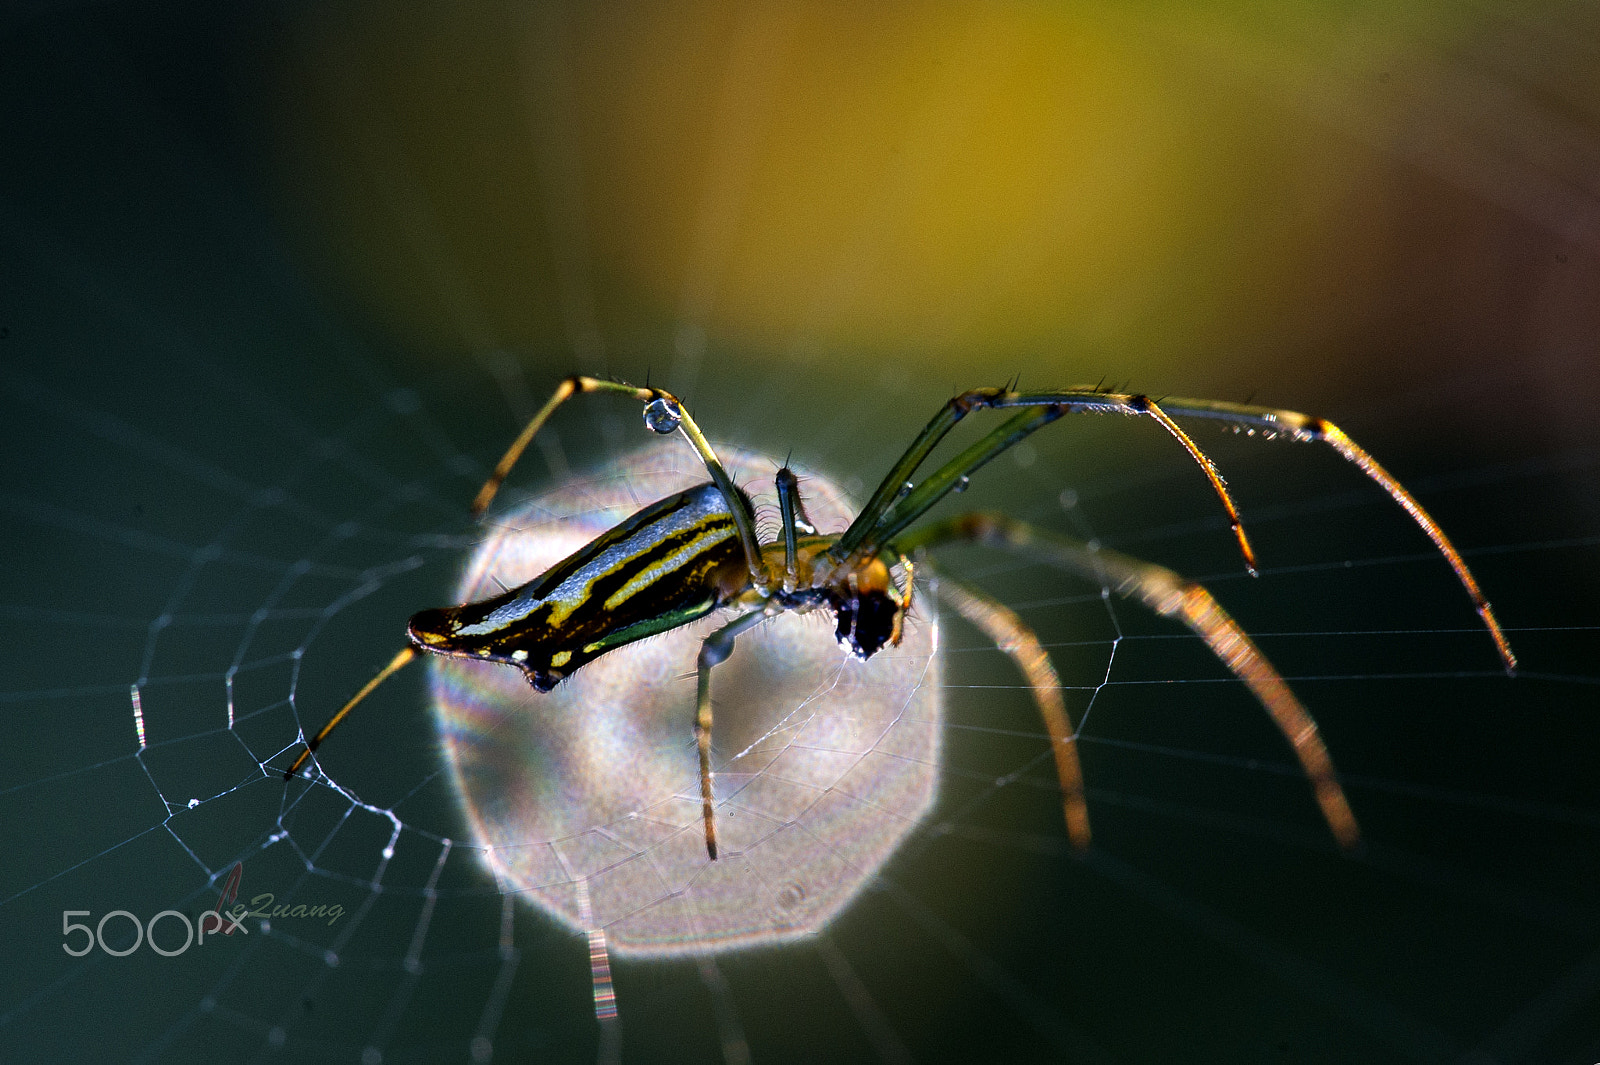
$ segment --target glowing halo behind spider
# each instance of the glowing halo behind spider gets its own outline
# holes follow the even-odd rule
[[[780,615],[739,637],[734,654],[713,673],[715,782],[719,861],[706,858],[693,729],[696,657],[703,637],[732,616],[726,611],[603,656],[543,694],[534,691],[519,671],[501,664],[432,659],[436,720],[462,808],[497,880],[578,932],[602,927],[617,954],[666,956],[775,943],[813,933],[843,909],[930,808],[936,791],[942,722],[937,627],[930,609],[913,609],[900,648],[886,648],[866,663],[852,658],[836,643],[832,614]],[[652,501],[709,479],[694,455],[657,444],[499,515],[468,565],[457,595],[465,603],[523,583]],[[735,480],[751,493],[769,539],[777,528],[771,460],[730,449],[719,452]],[[821,532],[841,532],[854,512],[836,485],[801,472],[808,514]]]

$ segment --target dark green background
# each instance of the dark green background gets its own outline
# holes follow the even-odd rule
[[[376,321],[338,284],[333,255],[287,214],[259,114],[259,48],[294,11],[106,5],[14,12],[0,27],[0,493],[4,743],[0,745],[0,1058],[10,1061],[357,1061],[370,1042],[390,1061],[464,1061],[499,973],[500,896],[462,849],[445,864],[419,976],[403,967],[439,847],[408,829],[373,894],[389,822],[349,806],[322,788],[278,824],[286,790],[226,730],[222,676],[264,606],[235,689],[239,738],[264,757],[294,740],[289,690],[312,725],[390,655],[409,611],[444,600],[472,528],[464,504],[519,422],[504,381],[540,394],[574,365],[562,344],[443,354]],[[1129,608],[1116,611],[1126,639],[1083,744],[1097,845],[1084,859],[1067,854],[1036,722],[1001,657],[950,626],[949,748],[939,811],[818,946],[689,963],[616,965],[625,1061],[759,1061],[915,1061],[1592,1062],[1600,1058],[1597,553],[1595,347],[1578,297],[1566,341],[1485,337],[1471,364],[1420,354],[1418,373],[1372,338],[1373,360],[1278,399],[1337,419],[1403,477],[1459,539],[1523,656],[1524,675],[1504,680],[1447,569],[1381,493],[1319,451],[1207,435],[1254,525],[1267,575],[1245,581],[1202,482],[1166,443],[1119,421],[1072,425],[1041,439],[1033,466],[999,461],[967,498],[1073,532],[1055,501],[1064,487],[1105,542],[1208,580],[1316,712],[1370,840],[1364,855],[1338,855],[1272,730],[1239,687],[1222,679],[1203,651]],[[690,401],[709,434],[870,482],[949,389],[1029,374],[1028,352],[975,353],[959,380],[930,379],[913,352],[841,352],[823,373],[713,338]],[[200,910],[215,898],[206,874],[244,858],[245,890],[370,910],[333,969],[322,959],[330,930],[291,922],[175,957],[68,958],[60,951],[62,909]],[[496,1061],[588,1061],[599,1053],[583,943],[519,908],[514,976],[493,1040]],[[459,836],[448,794],[428,777],[437,763],[415,676],[341,736],[341,781],[419,828]],[[1021,611],[1058,650],[1067,684],[1098,684],[1111,631],[1095,590],[973,551],[949,562]],[[644,440],[631,408],[601,404],[555,425],[575,466]],[[671,309],[635,307],[611,357],[618,373],[671,368]],[[1503,218],[1486,258],[1556,257],[1593,277],[1596,247]],[[151,747],[136,759],[127,686],[143,672]],[[1455,337],[1459,322],[1414,322],[1412,337]],[[1206,365],[1198,354],[1181,386],[1203,391]],[[1456,194],[1415,175],[1418,200]],[[1567,115],[1593,144],[1593,113]],[[1082,376],[1116,369],[1101,352]]]

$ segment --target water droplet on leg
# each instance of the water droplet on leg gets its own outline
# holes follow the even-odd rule
[[[645,425],[653,432],[664,435],[670,434],[678,429],[682,420],[682,414],[676,402],[666,397],[656,397],[645,406],[643,414]]]

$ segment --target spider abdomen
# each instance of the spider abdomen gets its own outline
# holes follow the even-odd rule
[[[435,654],[510,664],[522,669],[536,690],[547,691],[567,675],[607,651],[678,626],[712,611],[728,597],[715,577],[743,558],[735,526],[717,486],[707,483],[661,500],[642,510],[526,584],[478,602],[420,612],[411,618],[407,633],[414,646]]]

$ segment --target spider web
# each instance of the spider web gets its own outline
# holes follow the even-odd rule
[[[1247,696],[1193,641],[1109,596],[1008,558],[958,551],[941,565],[989,589],[1036,625],[1062,671],[1086,764],[1098,844],[1085,858],[1067,851],[1044,737],[1007,659],[953,622],[944,695],[950,717],[938,807],[850,911],[811,945],[682,961],[616,965],[621,1045],[688,1060],[872,1055],[887,1060],[941,1058],[949,1048],[925,1041],[953,1008],[970,1038],[1006,1043],[1018,1057],[1144,1058],[1239,995],[1250,997],[1242,1045],[1337,1048],[1382,1059],[1439,1059],[1471,1039],[1466,1002],[1520,998],[1497,1038],[1534,1049],[1550,1038],[1591,1038],[1593,902],[1584,883],[1551,884],[1547,845],[1593,834],[1596,815],[1544,777],[1561,742],[1545,729],[1572,726],[1593,675],[1500,679],[1443,566],[1416,543],[1351,558],[1268,567],[1261,595],[1224,570],[1203,575],[1252,627],[1320,719],[1370,837],[1364,855],[1337,855],[1290,760]],[[470,371],[414,389],[368,386],[351,419],[308,424],[302,398],[204,385],[208,414],[176,434],[131,405],[19,375],[8,411],[43,454],[74,455],[73,466],[6,493],[7,511],[39,574],[5,606],[14,659],[9,752],[7,926],[35,964],[8,972],[3,1023],[28,1060],[71,1060],[91,1052],[130,1061],[276,1055],[370,1061],[594,1056],[597,1038],[585,941],[500,892],[451,814],[418,684],[399,680],[344,731],[334,781],[307,788],[279,779],[301,725],[314,725],[394,649],[397,617],[437,598],[475,534],[460,509],[481,466],[447,443],[451,414],[432,415],[434,395],[493,393]],[[1114,514],[1182,481],[1181,462],[1130,486],[1077,476],[1044,445],[991,478],[1029,516],[1129,550],[1205,554],[1226,540],[1212,515],[1108,536]],[[285,915],[175,958],[55,955],[58,910],[196,913],[213,905],[233,865],[243,864],[241,898],[343,908],[333,922]],[[1265,554],[1282,556],[1310,523],[1404,524],[1358,485],[1250,511]],[[125,514],[125,504],[59,496],[93,469],[96,495],[118,482],[160,483],[145,510],[213,515],[208,532],[181,539]],[[205,453],[222,407],[263,440],[249,479]],[[1564,546],[1515,540],[1473,554],[1491,587]],[[1465,470],[1437,499],[1535,486],[1546,466]],[[1512,626],[1531,669],[1594,631]],[[1153,981],[1168,1017],[1142,1044],[1126,1035]],[[1362,957],[1381,929],[1411,941],[1407,959]],[[114,579],[132,586],[112,598],[75,587]],[[1496,978],[1454,962],[1466,942]],[[733,410],[738,428],[757,432],[760,409]],[[1257,471],[1240,450],[1229,463],[1241,483]]]
[[[1338,854],[1285,747],[1248,695],[1192,637],[1097,589],[1020,560],[968,548],[942,553],[937,564],[1020,611],[1060,668],[1083,756],[1097,844],[1082,857],[1067,848],[1044,732],[1009,660],[958,621],[948,620],[941,697],[947,717],[937,805],[851,907],[811,943],[613,966],[617,1017],[598,1022],[589,939],[531,910],[486,873],[442,775],[421,675],[396,679],[329,744],[331,778],[309,786],[280,780],[302,727],[314,727],[393,654],[406,615],[445,601],[478,534],[464,506],[502,446],[570,361],[565,353],[500,355],[441,371],[369,350],[363,332],[320,308],[239,205],[181,161],[184,193],[233,227],[160,228],[194,270],[145,272],[137,225],[100,239],[38,200],[0,209],[7,300],[6,448],[12,473],[0,495],[12,558],[0,605],[7,650],[0,811],[6,842],[0,901],[9,966],[0,980],[0,1042],[20,1061],[1035,1060],[1592,1061],[1600,1052],[1600,919],[1591,759],[1595,736],[1594,514],[1560,503],[1597,489],[1594,451],[1547,452],[1509,463],[1439,464],[1407,482],[1458,538],[1505,618],[1525,671],[1506,681],[1444,564],[1377,490],[1316,449],[1204,436],[1239,492],[1265,564],[1260,582],[1244,579],[1214,505],[1189,464],[1119,420],[1061,426],[983,471],[966,500],[1167,564],[1207,583],[1252,633],[1318,718],[1368,837],[1362,854]],[[880,393],[821,404],[799,364],[754,387],[725,379],[716,351],[693,361],[695,413],[715,437],[826,470],[859,494],[942,395],[880,381],[908,415],[886,427]],[[265,893],[292,910],[172,956],[61,952],[62,911],[200,914],[239,866],[241,902]],[[649,440],[631,406],[601,401],[566,413],[517,475],[514,491],[538,490]],[[1411,409],[1401,396],[1345,419],[1381,428]],[[1473,392],[1476,381],[1430,382],[1430,395]],[[127,922],[106,926],[113,949],[132,942]]]

